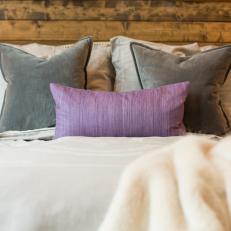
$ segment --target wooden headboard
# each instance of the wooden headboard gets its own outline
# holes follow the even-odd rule
[[[5,42],[18,43],[39,42],[51,44],[70,43],[77,40],[81,37],[88,35],[92,35],[95,41],[105,41],[116,35],[123,35],[145,40],[170,43],[181,43],[198,42],[202,44],[224,44],[231,43],[231,0],[221,1],[217,0],[209,1],[187,1],[129,0],[4,0],[0,0],[0,41]]]

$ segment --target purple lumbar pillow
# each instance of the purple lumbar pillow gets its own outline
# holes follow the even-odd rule
[[[56,129],[55,138],[67,136],[91,136],[134,137],[161,136],[172,136],[185,134],[185,128],[183,123],[184,107],[184,103],[186,99],[189,86],[188,81],[176,84],[168,85],[152,89],[129,92],[99,92],[77,89],[64,86],[57,84],[51,84],[50,88],[56,104]]]

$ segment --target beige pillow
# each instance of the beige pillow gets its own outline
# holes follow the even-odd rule
[[[168,45],[159,43],[155,43],[139,40],[137,40],[122,36],[118,36],[111,39],[110,41],[112,48],[112,62],[115,68],[116,73],[115,86],[114,90],[119,92],[136,90],[141,89],[141,85],[140,85],[135,67],[133,60],[132,55],[130,48],[130,42],[138,42],[149,46],[152,48],[158,49],[166,52],[181,56],[189,56],[194,54],[200,52],[199,44],[195,43],[186,45]]]

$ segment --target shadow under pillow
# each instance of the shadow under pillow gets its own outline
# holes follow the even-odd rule
[[[188,131],[193,132],[209,133],[213,134],[222,135],[230,130],[229,122],[222,107],[220,95],[219,91],[225,82],[231,67],[231,46],[226,46],[202,52],[191,56],[181,57],[148,47],[148,46],[134,42],[135,43],[131,43],[131,49],[140,83],[143,89],[147,89],[180,82],[184,81],[188,81],[191,83],[188,97],[186,101],[184,122]]]
[[[86,81],[86,69],[90,55],[92,46],[92,39],[88,37],[79,41],[72,46],[61,53],[48,59],[40,58],[18,49],[6,45],[0,44],[0,50],[1,58],[0,62],[3,76],[7,84],[0,120],[0,132],[11,130],[17,130],[19,131],[50,127],[55,125],[55,113],[54,102],[49,89],[49,84],[53,82],[83,89]]]

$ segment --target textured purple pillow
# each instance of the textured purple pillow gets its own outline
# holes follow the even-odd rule
[[[77,89],[55,84],[50,85],[51,91],[56,104],[56,138],[67,136],[98,136],[131,137],[165,136],[181,135],[185,133],[185,128],[183,124],[184,104],[187,94],[189,85],[188,81],[176,84],[168,85],[152,89],[129,92],[99,92]]]

